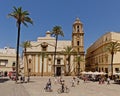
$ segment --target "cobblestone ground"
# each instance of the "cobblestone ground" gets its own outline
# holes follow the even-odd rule
[[[98,82],[95,82],[89,81],[85,83],[84,84],[83,80],[80,80],[80,84],[79,85],[75,84],[75,87],[71,87],[71,85],[72,77],[63,77],[64,80],[65,78],[65,82],[68,87],[70,90],[70,92],[69,93],[65,93],[59,94],[57,92],[58,88],[60,88],[60,85],[59,84],[55,84],[54,81],[54,77],[42,77],[44,78],[40,77],[34,77],[36,78],[31,78],[31,81],[34,81],[28,84],[24,84],[24,86],[28,92],[29,92],[30,96],[119,96],[120,94],[120,85],[118,84],[113,84],[113,83],[109,85],[107,85],[106,81],[105,84],[98,84]],[[45,85],[49,78],[51,78],[52,82],[52,86],[53,92],[45,92],[44,89]]]
[[[114,84],[112,81],[110,85],[107,85],[106,81],[105,84],[98,84],[98,82],[93,82],[89,81],[85,83],[81,80],[80,79],[80,83],[78,86],[75,82],[75,87],[71,87],[71,85],[72,77],[63,77],[64,81],[65,79],[65,84],[67,85],[70,90],[70,92],[68,93],[64,93],[58,94],[57,91],[59,87],[60,89],[60,84],[55,84],[54,81],[54,77],[31,77],[31,79],[30,83],[17,84],[16,85],[14,81],[9,81],[11,80],[4,82],[0,83],[0,96],[120,96],[120,85],[118,84]],[[53,92],[45,92],[44,88],[49,78],[51,78],[52,84],[52,86]]]
[[[29,93],[26,91],[25,87],[22,84],[15,84],[15,81],[7,80],[8,78],[0,78],[0,96],[30,96]],[[3,81],[5,81],[3,82]],[[7,81],[6,80],[7,80]],[[2,81],[2,82],[1,82]]]

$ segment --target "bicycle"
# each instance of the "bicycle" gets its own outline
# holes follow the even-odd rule
[[[54,91],[50,88],[44,88],[45,92],[51,92]]]
[[[54,90],[51,89],[51,85],[49,85],[48,82],[45,88],[44,87],[45,92],[52,92]]]
[[[62,88],[60,88],[56,91],[60,94],[61,93],[69,93],[70,89],[67,87],[65,87],[63,91]]]

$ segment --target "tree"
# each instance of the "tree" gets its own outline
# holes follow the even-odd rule
[[[80,62],[83,61],[84,61],[81,57],[80,55],[77,55],[75,59],[76,62],[78,62],[77,69],[78,67],[77,73],[78,71],[77,75],[80,76]]]
[[[17,48],[16,59],[16,81],[17,83],[18,75],[18,71],[19,57],[19,48],[20,38],[20,34],[21,26],[22,22],[27,28],[27,22],[33,24],[33,22],[31,18],[27,16],[29,15],[28,11],[24,11],[23,12],[22,7],[17,7],[19,8],[13,7],[13,12],[12,12],[9,14],[7,15],[16,19],[16,22],[18,29],[17,44]]]
[[[114,54],[119,51],[120,51],[120,45],[117,41],[115,42],[111,41],[113,42],[111,42],[108,44],[107,45],[105,49],[111,54],[111,77],[113,80],[113,64]]]
[[[53,27],[51,34],[52,35],[54,36],[56,40],[55,45],[54,60],[54,66],[53,64],[54,68],[54,77],[55,75],[55,62],[56,56],[57,44],[58,37],[59,35],[64,36],[64,34],[62,30],[61,26],[57,26]]]
[[[65,50],[61,52],[65,54],[69,57],[67,58],[68,60],[68,70],[67,75],[70,75],[70,68],[71,70],[70,65],[71,65],[70,62],[71,54],[73,53],[73,49],[72,46],[68,46],[63,49]]]
[[[24,55],[26,59],[27,67],[27,71],[28,81],[27,79],[28,83],[30,79],[29,71],[29,67],[28,60],[26,52],[27,52],[27,48],[31,48],[32,46],[30,42],[31,41],[24,41],[26,42],[22,42],[22,44],[20,46],[24,48]]]

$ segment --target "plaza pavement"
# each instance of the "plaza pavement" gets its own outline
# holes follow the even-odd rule
[[[55,84],[54,81],[54,77],[31,77],[31,81],[29,83],[15,84],[15,82],[10,80],[9,80],[5,82],[0,83],[0,96],[120,96],[120,85],[118,84],[114,84],[114,83],[112,80],[110,85],[107,85],[106,81],[105,84],[98,84],[98,82],[95,82],[89,81],[85,83],[84,84],[83,80],[80,80],[80,84],[79,85],[75,84],[76,85],[75,87],[71,87],[71,85],[72,77],[63,77],[64,81],[65,79],[65,84],[69,87],[70,91],[69,93],[63,93],[59,94],[57,93],[57,89],[61,87],[60,86],[59,84]],[[44,88],[49,78],[51,78],[52,84],[52,86],[53,92],[45,92]]]

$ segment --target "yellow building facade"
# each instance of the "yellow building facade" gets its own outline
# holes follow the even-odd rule
[[[5,75],[5,76],[9,73],[7,72],[13,71],[13,67],[15,67],[16,57],[16,50],[12,48],[6,47],[4,49],[0,49],[0,73],[1,75]]]
[[[114,41],[115,43],[115,41],[120,42],[120,33],[118,32],[119,33],[115,32],[109,32],[107,33],[102,36],[91,45],[87,50],[85,59],[86,61],[85,66],[86,64],[86,71],[98,71],[102,72],[101,71],[105,72],[109,74],[111,73],[111,54],[107,51],[106,51],[105,47],[106,49],[107,44],[109,44],[109,43]],[[120,52],[116,52],[118,53],[114,54],[113,65],[113,73],[116,72],[120,71]]]
[[[76,50],[76,54],[75,52],[71,53],[70,64],[70,71],[71,75],[76,75],[78,72],[78,62],[76,61],[75,60],[76,56],[82,56],[80,57],[84,59],[84,38],[83,25],[80,21],[79,18],[76,18],[75,22],[73,24],[72,36],[72,41],[70,40],[58,40],[57,43],[57,49],[55,61],[55,66],[54,64],[54,60],[55,42],[55,38],[53,37],[51,37],[51,33],[48,31],[46,32],[46,36],[44,37],[39,37],[38,36],[37,41],[30,41],[30,42],[32,46],[31,48],[27,48],[26,55],[25,57],[24,52],[23,53],[24,72],[26,76],[27,74],[27,68],[29,69],[30,75],[41,76],[52,76],[54,74],[57,76],[66,75],[66,74],[68,70],[68,56],[62,51],[66,51],[63,49],[66,48],[68,46],[72,46],[73,50]],[[83,71],[85,68],[84,60],[79,62],[80,63],[79,69]],[[27,66],[27,62],[28,60],[28,68]],[[54,72],[54,67],[55,68],[55,74]],[[27,59],[26,58],[27,55]]]

